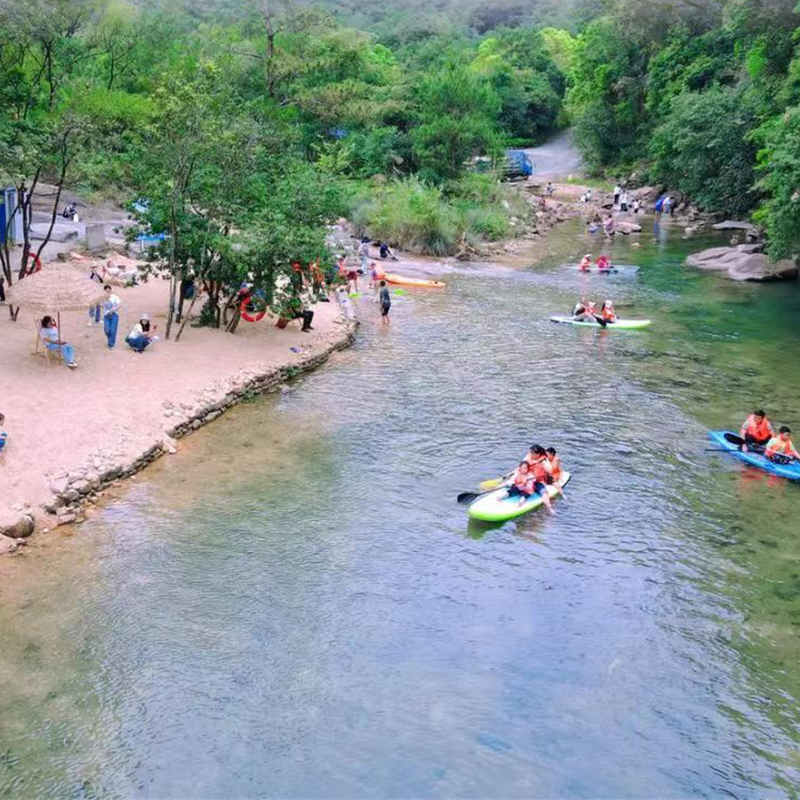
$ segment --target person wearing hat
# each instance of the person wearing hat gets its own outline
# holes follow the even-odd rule
[[[151,327],[148,314],[142,314],[125,341],[135,352],[142,353],[151,343],[157,339],[155,335],[155,326]]]

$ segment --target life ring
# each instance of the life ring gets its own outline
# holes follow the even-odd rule
[[[249,309],[252,305],[255,298],[253,295],[250,295],[243,299],[240,305],[240,313],[243,320],[250,322],[257,322],[263,319],[267,312],[265,307],[263,310],[252,313]]]

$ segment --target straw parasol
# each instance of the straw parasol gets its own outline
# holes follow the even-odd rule
[[[84,272],[59,264],[50,264],[43,267],[40,271],[28,276],[6,291],[8,304],[44,313],[53,312],[57,313],[60,330],[60,315],[62,311],[71,311],[87,309],[104,302],[105,297],[101,286],[89,278]]]

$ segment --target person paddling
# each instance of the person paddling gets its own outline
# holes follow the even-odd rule
[[[770,439],[766,446],[765,456],[772,462],[780,464],[787,464],[794,460],[800,461],[800,455],[794,446],[791,437],[791,429],[787,426],[782,426],[779,430],[778,435]]]
[[[741,428],[740,435],[744,442],[741,449],[746,453],[749,447],[762,448],[775,436],[773,427],[762,409],[756,409],[744,422]]]
[[[596,264],[598,270],[602,272],[609,271],[611,267],[609,259],[607,255],[603,254],[597,260]]]
[[[546,508],[551,514],[555,513],[547,490],[547,480],[552,478],[552,469],[545,450],[541,445],[533,444],[525,458],[525,462],[527,463],[533,479],[533,488],[534,492],[540,495]]]
[[[607,322],[598,314],[595,303],[582,298],[573,308],[572,314],[573,318],[576,322],[597,322],[601,327],[606,328]]]
[[[617,316],[613,304],[612,300],[606,300],[601,307],[600,314],[601,318],[607,323],[613,323],[617,320]]]
[[[522,461],[515,471],[511,480],[511,484],[508,489],[508,498],[519,497],[519,505],[523,505],[534,493],[535,489],[533,477],[527,461]]]
[[[582,271],[590,271],[592,259],[591,254],[587,253],[581,260],[579,264],[579,269]]]

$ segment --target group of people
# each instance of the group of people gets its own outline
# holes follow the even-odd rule
[[[359,246],[360,270],[348,265],[346,254],[341,254],[338,261],[338,275],[340,286],[337,292],[337,297],[348,319],[352,319],[352,306],[347,296],[350,292],[357,293],[359,272],[368,274],[369,280],[369,288],[376,292],[381,314],[382,322],[388,325],[391,306],[391,297],[382,267],[375,260],[368,263],[364,260],[364,255],[369,253],[369,240],[364,238]],[[380,243],[382,258],[396,259],[386,243]]]
[[[523,505],[535,494],[541,497],[546,508],[552,515],[554,511],[548,490],[548,486],[555,486],[558,493],[563,497],[564,493],[560,483],[562,475],[561,463],[554,448],[545,448],[538,444],[533,444],[523,460],[511,476],[507,492],[509,498],[519,497],[519,505]]]
[[[613,206],[623,212],[632,211],[635,215],[639,213],[641,209],[641,202],[635,196],[631,204],[629,192],[618,184],[613,188]]]
[[[103,287],[105,301],[89,309],[88,327],[102,322],[108,350],[113,350],[116,345],[122,302],[118,296],[114,294],[111,286],[107,284]],[[57,321],[52,315],[46,315],[41,319],[39,326],[42,343],[48,352],[55,354],[71,369],[76,369],[78,365],[75,359],[75,347],[62,338]],[[147,314],[142,313],[124,341],[136,352],[141,353],[158,338],[156,334],[156,326],[152,325]]]
[[[603,327],[611,323],[617,322],[617,315],[613,303],[610,299],[605,300],[598,311],[596,303],[588,300],[583,297],[573,306],[572,313],[573,319],[578,322],[597,322]]]
[[[668,216],[673,216],[675,204],[671,196],[666,194],[658,198],[654,206],[654,210],[657,216],[664,214]]]
[[[595,265],[598,270],[602,272],[611,270],[612,266],[609,259],[605,254],[601,254],[596,260]],[[587,252],[578,264],[580,271],[590,271],[592,266],[592,254]]]
[[[750,450],[764,453],[768,460],[781,464],[787,464],[795,460],[800,461],[800,455],[792,442],[791,429],[787,426],[781,426],[776,434],[773,426],[762,409],[756,409],[743,423],[740,432],[740,436],[743,441],[742,450],[746,452]]]

